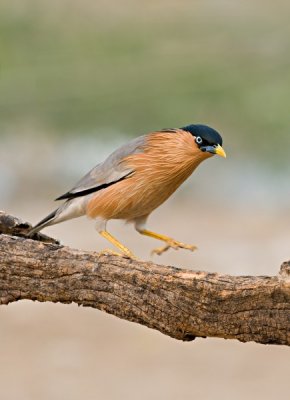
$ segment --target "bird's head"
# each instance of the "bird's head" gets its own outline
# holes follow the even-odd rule
[[[188,132],[192,134],[195,139],[195,143],[201,152],[208,153],[208,155],[212,155],[217,154],[223,157],[226,157],[226,154],[222,146],[222,138],[220,134],[215,130],[205,125],[197,124],[193,124],[180,128],[183,130]]]

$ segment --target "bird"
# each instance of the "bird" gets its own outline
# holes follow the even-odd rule
[[[95,221],[98,233],[106,239],[118,249],[119,253],[112,251],[109,252],[131,258],[136,258],[133,252],[112,235],[107,229],[107,222],[113,219],[124,220],[135,225],[135,229],[141,234],[164,242],[164,246],[154,249],[153,253],[160,255],[171,248],[180,249],[195,250],[196,246],[183,243],[165,235],[148,230],[146,222],[150,214],[170,197],[176,190],[194,171],[200,163],[214,155],[218,155],[225,158],[226,154],[222,146],[223,142],[221,135],[214,129],[204,124],[192,124],[179,128],[161,129],[135,138],[116,150],[103,161],[90,170],[73,188],[56,199],[65,201],[60,206],[37,224],[30,231],[28,236],[32,236],[44,228],[68,220],[86,215]]]

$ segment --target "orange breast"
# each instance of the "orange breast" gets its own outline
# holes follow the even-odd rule
[[[201,161],[209,157],[210,155],[199,150],[192,135],[179,129],[177,132],[155,132],[149,135],[144,147],[144,152],[127,157],[122,161],[125,165],[133,168],[135,172],[132,176],[109,187],[96,193],[87,204],[87,215],[93,218],[100,216],[106,219],[118,219],[133,220],[142,216],[148,215],[168,198],[191,174]]]

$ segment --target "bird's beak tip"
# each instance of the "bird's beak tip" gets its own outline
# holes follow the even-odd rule
[[[215,154],[216,154],[224,158],[226,158],[227,157],[225,152],[222,146],[218,145],[215,150]]]

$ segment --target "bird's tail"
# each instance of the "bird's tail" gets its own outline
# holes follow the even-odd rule
[[[57,209],[51,213],[46,217],[43,219],[33,227],[31,228],[29,232],[29,236],[31,236],[36,233],[43,229],[45,227],[51,225],[53,225],[58,213],[58,210],[60,209]]]
[[[36,225],[32,227],[28,234],[31,236],[35,233],[39,232],[41,230],[45,227],[56,224],[71,219],[79,217],[85,214],[85,210],[84,206],[85,204],[83,198],[78,199],[72,199],[68,200],[42,220]]]

